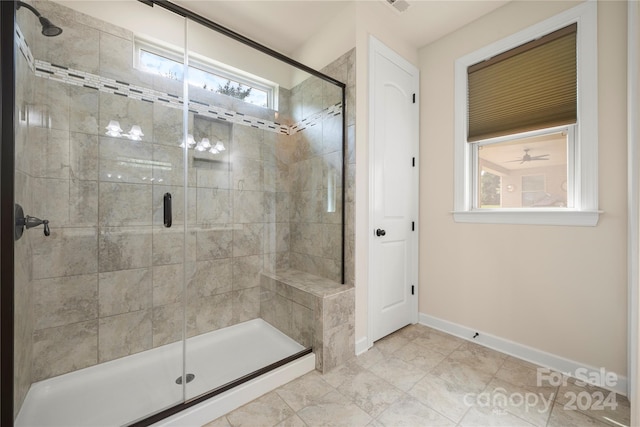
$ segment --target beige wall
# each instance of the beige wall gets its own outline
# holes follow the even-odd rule
[[[319,70],[326,66],[340,56],[355,47],[355,29],[354,20],[356,7],[355,3],[350,2],[343,12],[337,15],[324,26],[295,51],[291,55],[292,58],[314,69]],[[301,79],[305,79],[304,73],[294,69],[293,76],[293,85],[297,84]]]
[[[595,367],[602,367],[626,376],[627,282],[626,237],[626,2],[600,2],[598,6],[599,88],[599,206],[604,212],[597,227],[567,227],[462,224],[453,222],[454,85],[454,62],[457,58],[547,18],[576,4],[561,2],[514,2],[421,49],[419,53],[421,76],[421,114],[420,303],[420,312]]]

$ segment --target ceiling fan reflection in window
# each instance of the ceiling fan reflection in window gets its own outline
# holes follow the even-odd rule
[[[522,157],[515,160],[509,161],[507,162],[520,162],[520,164],[522,164],[526,162],[544,160],[549,160],[549,158],[550,154],[544,154],[535,156],[531,156],[529,153],[530,149],[526,148],[524,150],[525,153]]]

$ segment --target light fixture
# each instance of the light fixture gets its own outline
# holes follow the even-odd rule
[[[202,138],[202,140],[197,143],[192,135],[188,133],[186,143],[186,147],[190,149],[194,149],[199,152],[207,151],[212,154],[217,154],[221,152],[226,150],[224,145],[219,139],[213,146],[208,138]],[[185,143],[184,141],[179,144],[180,148],[185,148]]]
[[[208,151],[213,154],[217,154],[221,152],[226,150],[223,143],[219,140],[218,140],[214,146]]]
[[[208,138],[204,138],[199,142],[198,142],[195,148],[196,150],[201,152],[204,151],[205,151],[211,148],[211,144]]]
[[[113,137],[125,137],[135,141],[140,141],[144,135],[140,126],[138,125],[132,125],[131,129],[128,133],[122,134],[123,131],[118,121],[114,120],[110,120],[109,124],[106,127],[106,135]]]
[[[113,137],[121,137],[122,135],[122,130],[118,121],[112,120],[111,120],[107,126],[106,128],[107,130],[106,135]]]
[[[187,137],[187,147],[190,148],[194,148],[192,147],[196,145],[196,142],[192,134],[188,134]],[[185,146],[185,142],[183,140],[179,146],[182,148],[186,147]]]
[[[138,125],[133,125],[131,129],[128,134],[124,135],[125,136],[132,140],[140,141],[142,136],[144,136],[144,134],[141,129],[142,128]]]

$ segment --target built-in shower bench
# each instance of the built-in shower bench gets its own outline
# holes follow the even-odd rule
[[[354,356],[355,295],[353,286],[345,285],[298,270],[288,269],[270,273],[262,272],[260,311],[262,318],[303,345],[312,346],[316,357],[316,369],[324,373],[341,364]]]

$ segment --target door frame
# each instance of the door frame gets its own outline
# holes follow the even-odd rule
[[[415,294],[411,302],[411,323],[418,323],[418,307],[419,289],[418,282],[419,248],[419,148],[419,72],[418,68],[373,36],[369,34],[369,47],[368,51],[369,57],[368,69],[369,73],[368,90],[369,97],[368,126],[368,162],[369,184],[368,219],[368,280],[367,305],[368,309],[367,336],[367,348],[371,348],[373,344],[374,304],[373,280],[374,274],[373,268],[374,264],[374,246],[376,242],[373,231],[375,227],[374,207],[375,195],[375,180],[374,115],[376,110],[372,107],[376,104],[375,91],[375,85],[377,81],[375,62],[376,55],[381,55],[413,76],[417,107],[412,110],[412,140],[415,156],[415,165],[413,177],[413,211],[415,219],[415,230],[411,244],[413,265],[410,274],[411,283],[415,285]]]

